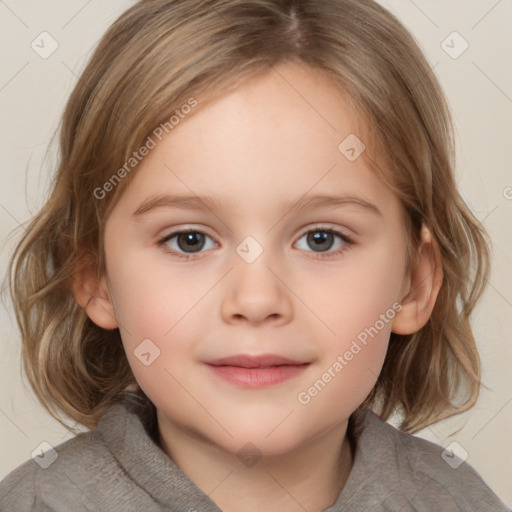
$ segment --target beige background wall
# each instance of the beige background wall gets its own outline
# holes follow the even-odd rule
[[[486,294],[475,316],[474,325],[482,357],[485,382],[490,389],[483,390],[477,406],[470,412],[426,429],[420,435],[464,455],[503,500],[512,507],[512,382],[510,369],[512,362],[512,229],[512,0],[381,0],[383,4],[399,17],[418,39],[446,91],[458,129],[459,155],[458,178],[462,192],[478,218],[489,231],[494,242],[493,271]],[[0,3],[0,43],[2,63],[0,70],[1,145],[0,160],[0,263],[3,276],[12,242],[7,235],[35,213],[43,200],[48,181],[47,167],[41,168],[44,151],[56,127],[66,99],[75,84],[84,60],[107,26],[133,2],[125,0],[92,1],[82,0],[5,0]],[[20,343],[10,305],[6,302],[0,309],[0,478],[26,459],[44,440],[54,446],[71,436],[38,405],[20,374]],[[58,47],[52,55],[46,56],[56,43]]]

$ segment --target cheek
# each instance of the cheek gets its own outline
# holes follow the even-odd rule
[[[338,321],[334,326],[337,335],[333,342],[323,344],[324,351],[318,365],[318,370],[300,390],[295,398],[305,414],[313,418],[323,417],[326,426],[331,426],[346,418],[362,403],[372,390],[380,373],[386,356],[391,328],[391,322],[400,306],[399,304],[392,305],[384,298],[377,299],[366,296],[365,300],[357,299],[345,303],[345,308],[338,316]]]
[[[349,340],[354,339],[362,332],[378,323],[377,328],[382,332],[384,339],[390,332],[390,325],[387,321],[382,325],[381,316],[385,316],[384,320],[394,318],[399,302],[405,267],[405,252],[389,243],[377,244],[371,249],[349,253],[341,265],[318,271],[312,278],[312,270],[305,269],[301,274],[308,277],[296,285],[308,306],[318,318],[317,326],[327,335],[327,339],[339,344],[338,348],[342,348]]]
[[[178,383],[186,384],[194,362],[194,352],[199,340],[196,330],[198,326],[205,325],[203,302],[208,302],[208,292],[219,279],[210,274],[202,276],[203,272],[185,272],[175,265],[172,268],[161,261],[141,264],[142,258],[137,258],[135,251],[131,251],[131,256],[111,253],[111,261],[119,264],[109,266],[109,278],[114,298],[116,316],[120,324],[120,330],[123,344],[131,369],[139,385],[155,404],[171,395],[184,404],[188,403],[187,396]],[[182,414],[187,413],[186,406]]]
[[[203,269],[190,270],[175,264],[169,266],[158,256],[152,259],[137,258],[134,250],[131,257],[119,255],[118,264],[109,271],[110,279],[114,293],[114,299],[116,316],[121,325],[123,334],[134,343],[144,338],[161,339],[174,330],[177,325],[184,321],[187,322],[190,314],[218,281],[218,277]],[[111,261],[117,261],[114,256]]]
[[[345,404],[353,410],[365,399],[375,384],[386,356],[392,321],[401,307],[399,300],[405,262],[399,250],[395,250],[391,243],[371,251],[358,253],[345,268],[340,267],[328,274],[317,276],[314,287],[306,284],[303,292],[311,298],[312,309],[316,310],[324,325],[318,322],[317,327],[323,331],[323,354],[320,363],[321,369],[309,389],[302,389],[305,393],[302,404],[315,403],[314,407],[334,407],[341,415],[340,404]]]

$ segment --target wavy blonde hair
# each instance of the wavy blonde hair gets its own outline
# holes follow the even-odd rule
[[[106,331],[95,325],[76,303],[71,288],[77,266],[87,258],[95,264],[100,275],[104,270],[103,231],[108,215],[136,170],[124,178],[103,200],[93,195],[144,143],[150,133],[191,96],[214,99],[281,62],[294,60],[327,74],[351,98],[368,126],[371,144],[365,154],[375,170],[400,198],[406,214],[409,263],[418,247],[421,225],[429,226],[441,249],[444,280],[430,321],[414,335],[391,335],[388,353],[376,385],[359,410],[372,407],[386,420],[395,412],[401,413],[403,431],[413,432],[433,422],[469,408],[476,402],[480,385],[480,363],[469,318],[484,287],[489,270],[488,237],[459,195],[454,178],[454,143],[450,113],[435,75],[412,36],[394,16],[372,0],[142,0],[132,6],[109,28],[92,55],[68,101],[60,129],[60,159],[48,201],[27,228],[12,257],[9,274],[10,288],[21,333],[23,366],[36,396],[52,415],[69,429],[60,416],[60,412],[91,429],[105,410],[118,402],[128,389],[145,398],[130,369],[118,330]]]

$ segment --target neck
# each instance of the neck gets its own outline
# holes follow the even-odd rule
[[[181,429],[164,418],[158,412],[159,426],[159,438],[161,447],[196,485],[216,503],[219,508],[225,512],[254,512],[258,511],[273,512],[320,511],[332,505],[337,499],[349,476],[353,461],[353,455],[347,431],[347,422],[337,425],[289,453],[260,458],[258,461],[247,459],[244,465],[236,454],[228,453],[220,447]]]

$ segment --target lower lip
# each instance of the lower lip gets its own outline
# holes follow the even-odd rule
[[[277,385],[287,380],[297,376],[305,370],[308,364],[302,364],[300,365],[286,365],[267,368],[246,368],[231,366],[221,366],[207,365],[213,372],[217,376],[233,384],[246,388],[251,388],[255,389],[269,387]]]

